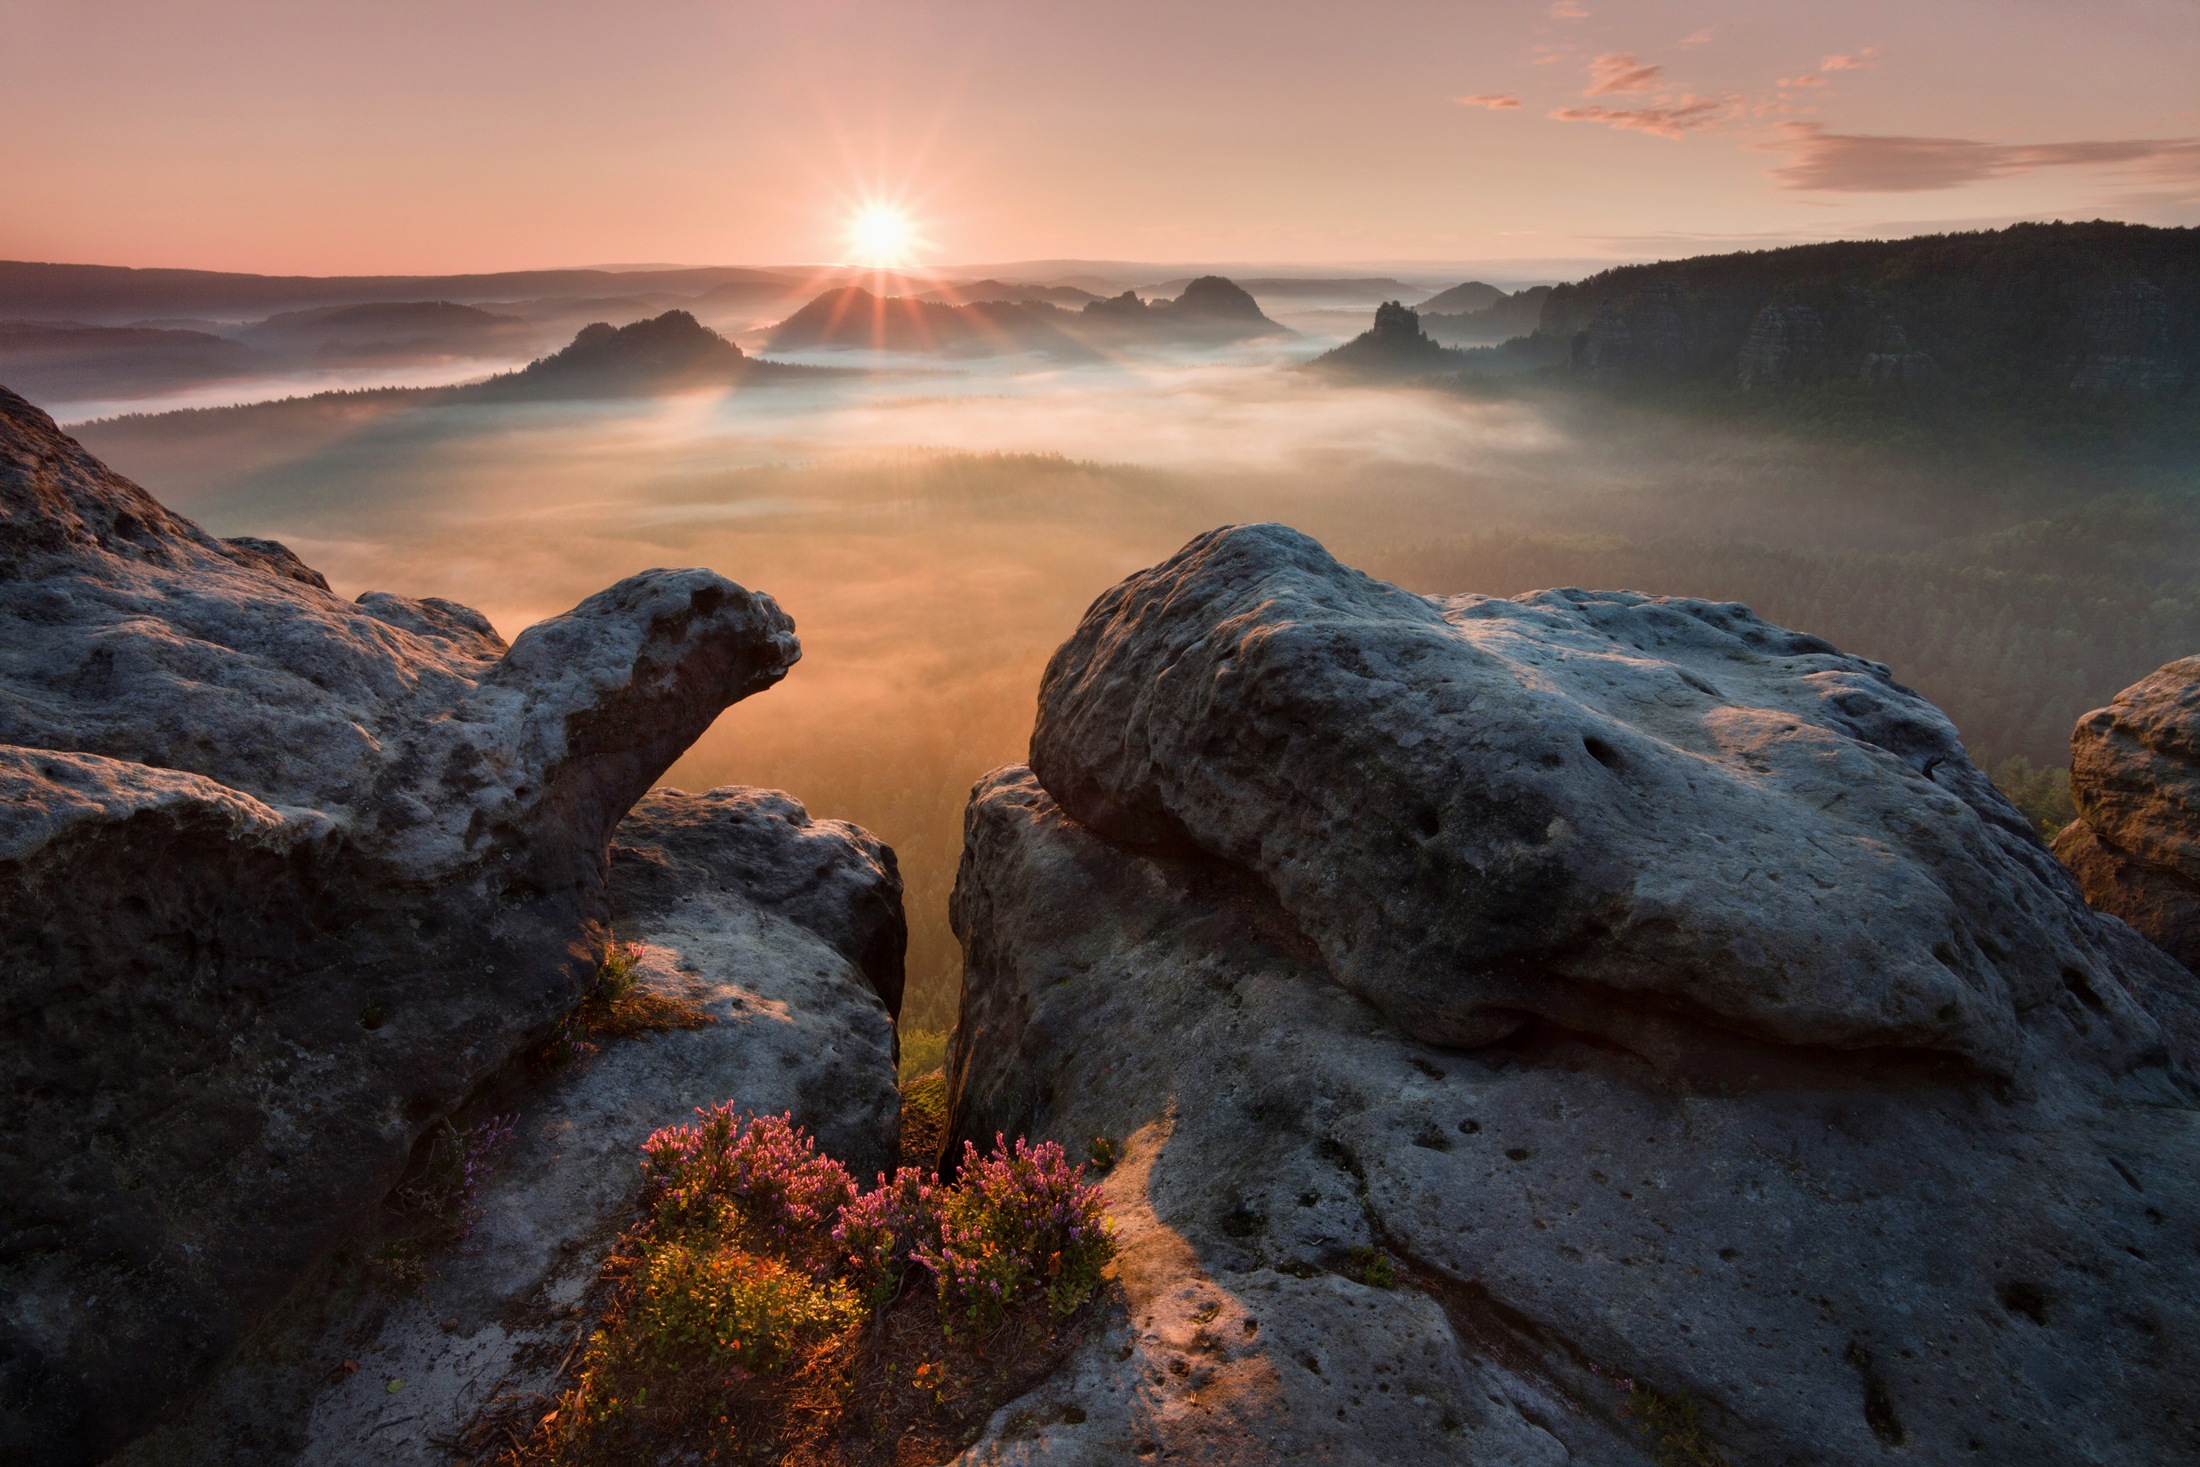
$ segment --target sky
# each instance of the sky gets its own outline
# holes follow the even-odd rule
[[[1117,0],[385,0],[0,0],[0,126],[10,143],[0,178],[0,258],[298,273],[442,272],[621,263],[787,264],[848,259],[850,221],[868,206],[906,214],[918,264],[1070,259],[1397,266],[1492,262],[1555,275],[1585,263],[2067,217],[2200,224],[2200,5],[2191,0],[1502,0],[1202,0],[1197,6]]]

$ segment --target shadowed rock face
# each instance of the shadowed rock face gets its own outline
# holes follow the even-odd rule
[[[2082,716],[2072,735],[2071,789],[2079,818],[2058,835],[2053,849],[2077,875],[2092,906],[2128,921],[2188,968],[2200,968],[2200,658],[2186,658],[2168,664],[2117,695],[2110,705]],[[2187,1043],[2200,1044],[2200,1011],[2186,1018]]]
[[[704,570],[645,571],[503,644],[480,615],[449,602],[374,595],[346,602],[273,541],[218,541],[99,464],[27,402],[0,390],[0,911],[0,1099],[8,1117],[0,1167],[0,1456],[87,1461],[129,1437],[196,1381],[398,1175],[420,1134],[566,1011],[586,985],[607,916],[605,845],[626,810],[727,704],[776,682],[800,653],[790,622],[774,603]]]
[[[1877,667],[1730,607],[1609,592],[1428,600],[1358,576],[1289,530],[1219,530],[1102,597],[1047,671],[1031,769],[997,770],[974,790],[952,914],[965,951],[964,1007],[951,1058],[951,1143],[1024,1129],[1079,1149],[1096,1133],[1130,1143],[1108,1191],[1127,1232],[1119,1311],[1054,1381],[1004,1411],[966,1461],[1105,1461],[1154,1448],[1204,1462],[1684,1461],[1688,1418],[1727,1462],[1856,1463],[1899,1450],[1918,1462],[2185,1461],[2200,1452],[2200,1421],[2158,1404],[2200,1365],[2200,1108],[2153,1008],[2189,1004],[2194,980],[2116,920],[2099,915],[1964,757],[1944,719]]]
[[[371,1288],[361,1296],[340,1267],[299,1295],[182,1418],[143,1437],[119,1459],[130,1467],[217,1463],[225,1467],[441,1467],[453,1457],[447,1443],[482,1429],[479,1412],[558,1393],[557,1364],[596,1325],[594,1285],[616,1234],[634,1220],[640,1144],[657,1128],[692,1121],[694,1109],[729,1102],[752,1114],[789,1114],[862,1178],[894,1165],[898,1119],[892,1017],[881,991],[898,991],[902,971],[900,887],[892,851],[854,825],[810,818],[797,800],[777,791],[730,787],[697,794],[655,789],[622,821],[611,848],[611,894],[618,935],[635,955],[635,992],[691,1004],[707,1023],[622,1037],[598,1033],[594,1051],[558,1069],[515,1065],[461,1111],[457,1125],[508,1117],[512,1140],[485,1171],[477,1224],[462,1244],[437,1251],[419,1287],[394,1298]]]

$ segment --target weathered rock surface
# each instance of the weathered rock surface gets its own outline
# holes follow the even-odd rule
[[[343,1295],[327,1318],[286,1319],[189,1419],[140,1443],[126,1467],[178,1464],[436,1464],[484,1413],[508,1408],[523,1426],[540,1415],[565,1352],[595,1324],[589,1296],[609,1242],[627,1222],[639,1181],[638,1146],[649,1133],[726,1099],[761,1115],[788,1112],[861,1175],[892,1168],[899,1115],[888,998],[902,982],[902,895],[892,851],[853,825],[809,818],[798,801],[778,792],[728,787],[701,794],[654,790],[622,822],[612,849],[611,883],[619,936],[639,948],[638,990],[695,1002],[714,1021],[703,1027],[600,1040],[601,1051],[550,1075],[521,1071],[468,1104],[467,1117],[514,1116],[514,1140],[493,1165],[475,1232],[455,1249],[436,1254],[417,1293]]]
[[[0,1107],[0,1456],[62,1463],[92,1459],[128,1439],[206,1372],[399,1176],[419,1136],[569,1010],[593,971],[607,913],[605,845],[626,809],[729,702],[774,683],[800,653],[779,607],[705,570],[656,570],[630,578],[503,645],[483,617],[451,602],[373,595],[343,601],[279,544],[215,539],[100,465],[28,403],[0,390],[0,1024]]]
[[[2124,919],[2189,968],[2200,968],[2200,657],[2169,663],[2079,720],[2072,736],[2071,792],[2079,817],[2056,838],[2054,851],[2076,873],[2091,904]]]
[[[1741,606],[1616,592],[1549,591],[1516,599],[1420,597],[1338,566],[1314,541],[1277,525],[1216,530],[1103,595],[1047,668],[1032,746],[1032,767],[1070,816],[1118,843],[1188,845],[1253,872],[1321,949],[1339,980],[1426,1042],[1480,1044],[1540,1017],[1625,1043],[1650,1043],[1674,1021],[1708,1021],[1764,1042],[1948,1056],[2004,1078],[2021,1068],[2024,1013],[2059,1005],[2094,1012],[2105,1063],[2132,1065],[2161,1042],[2157,1028],[2124,989],[2162,976],[2160,957],[2119,924],[2100,922],[2022,818],[1967,759],[1947,718],[1872,663],[1760,621]]]
[[[969,1461],[1116,1460],[1149,1444],[1197,1460],[1637,1462],[1675,1451],[1689,1411],[1726,1462],[2188,1461],[2200,1448],[2200,1417],[2174,1400],[2200,1360],[2200,1107],[2149,1006],[2188,1002],[2193,979],[2117,921],[2098,915],[1963,755],[1944,719],[1878,668],[1729,607],[1605,592],[1428,601],[1367,580],[1287,530],[1222,530],[1102,597],[1048,671],[1031,770],[1000,770],[973,792],[954,914],[966,951],[965,1005],[950,1067],[955,1136],[1139,1137],[1110,1187],[1128,1217],[1124,1315],[1050,1386],[1005,1411]],[[1359,1249],[1398,1259],[1399,1289],[1378,1288]]]

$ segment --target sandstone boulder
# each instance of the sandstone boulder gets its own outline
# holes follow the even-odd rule
[[[2054,852],[2075,872],[2091,905],[2125,920],[2190,969],[2200,967],[2200,657],[2169,663],[2079,720],[2072,736],[2071,792],[2080,817],[2056,836]],[[2200,1044],[2200,1012],[2178,1015],[2187,1044]]]
[[[1070,816],[1114,842],[1204,851],[1254,874],[1317,945],[1337,977],[1417,1039],[1450,1045],[1488,1042],[1535,1018],[1643,1044],[1675,1020],[1711,1023],[1762,1042],[1950,1057],[2003,1078],[2021,1068],[2024,1013],[2060,1007],[2099,1015],[2092,1042],[2126,1065],[2160,1044],[2157,1028],[2126,990],[2160,975],[2160,961],[2119,924],[2099,922],[2029,826],[1967,758],[1949,720],[1876,664],[1761,621],[1739,605],[1567,588],[1513,599],[1420,597],[1342,567],[1298,532],[1274,525],[1219,529],[1103,595],[1047,667],[1030,763]]]
[[[708,1023],[622,1037],[596,1036],[597,1050],[550,1072],[523,1066],[468,1103],[460,1123],[508,1117],[513,1140],[491,1163],[472,1233],[428,1258],[426,1277],[411,1289],[363,1288],[340,1267],[318,1281],[311,1304],[278,1319],[192,1415],[133,1447],[123,1467],[169,1467],[218,1462],[227,1467],[444,1467],[457,1443],[501,1440],[500,1424],[531,1424],[560,1386],[556,1368],[596,1324],[594,1284],[610,1242],[632,1218],[640,1143],[653,1131],[727,1099],[757,1114],[789,1113],[864,1177],[894,1165],[899,1117],[889,993],[899,992],[903,949],[900,883],[892,851],[853,825],[809,818],[800,803],[779,792],[728,787],[701,794],[654,790],[622,822],[612,848],[611,880],[617,935],[638,951],[637,993],[694,1004]]]
[[[2200,1451],[2200,1416],[2176,1403],[2200,1356],[2200,1105],[2148,1007],[2188,998],[2194,980],[2117,921],[2098,915],[1967,760],[1944,719],[1880,668],[1726,606],[1603,592],[1429,601],[1355,575],[1288,530],[1222,530],[1102,597],[1048,671],[1031,769],[999,770],[974,791],[953,912],[967,964],[950,1077],[954,1139],[1028,1130],[1082,1149],[1095,1134],[1129,1143],[1107,1186],[1126,1235],[1118,1313],[1058,1378],[1001,1413],[967,1462],[1103,1461],[1163,1454],[1207,1461],[1530,1462],[2186,1461]]]
[[[593,972],[609,914],[605,846],[625,811],[729,702],[775,683],[800,653],[789,620],[772,601],[700,569],[637,574],[504,645],[481,616],[451,602],[373,595],[347,602],[275,542],[216,540],[98,463],[27,402],[0,390],[0,1012],[8,1037],[0,1053],[0,1457],[61,1463],[94,1459],[142,1429],[208,1370],[397,1180],[421,1135],[569,1010]]]

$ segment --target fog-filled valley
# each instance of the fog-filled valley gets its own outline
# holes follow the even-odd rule
[[[1163,342],[1068,363],[1041,354],[771,353],[842,372],[536,401],[397,391],[327,394],[241,406],[99,417],[70,426],[90,450],[217,534],[278,538],[349,596],[374,589],[450,598],[483,610],[505,637],[646,566],[708,566],[776,598],[796,619],[804,659],[781,686],[729,709],[663,781],[693,791],[733,782],[788,789],[818,813],[860,822],[895,847],[907,885],[911,942],[904,1032],[938,1031],[953,1022],[960,957],[946,920],[971,781],[1024,755],[1041,668],[1096,594],[1216,524],[1277,519],[1317,536],[1344,562],[1421,592],[1499,595],[1568,584],[1743,601],[1763,616],[1881,661],[1955,718],[1968,745],[2049,821],[2072,719],[2200,639],[2200,529],[2187,458],[2153,443],[2071,452],[2014,439],[1884,435],[1774,418],[1708,418],[1550,378],[1367,380],[1303,370],[1342,335],[1323,312],[1365,324],[1372,310],[1333,293],[1268,291],[1261,308],[1298,334],[1225,344]]]

